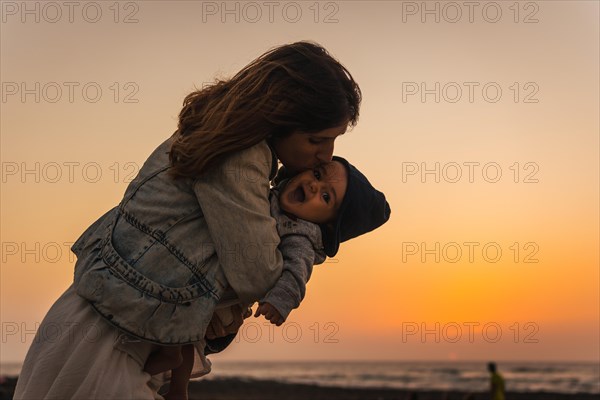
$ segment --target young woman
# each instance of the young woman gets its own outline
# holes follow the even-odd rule
[[[217,303],[229,296],[243,304],[252,304],[263,296],[281,275],[283,258],[277,248],[279,241],[274,219],[270,215],[269,184],[277,169],[277,159],[292,173],[331,161],[335,139],[358,121],[361,92],[350,73],[322,47],[313,42],[304,41],[273,48],[250,63],[232,78],[187,95],[180,113],[177,131],[151,154],[127,189],[122,201],[92,224],[71,247],[77,257],[74,282],[53,305],[42,322],[26,357],[16,389],[14,399],[116,398],[161,399],[157,391],[166,377],[144,373],[144,362],[159,345],[185,345],[184,354],[195,356],[192,377],[202,376],[211,369],[205,354],[222,350],[233,338],[248,311],[242,308],[234,322],[225,327],[213,316]]]

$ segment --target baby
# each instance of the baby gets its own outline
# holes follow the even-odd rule
[[[292,309],[297,308],[304,297],[306,286],[314,265],[323,263],[327,256],[332,257],[336,254],[340,243],[375,229],[389,220],[390,208],[382,193],[373,188],[365,176],[343,158],[334,156],[333,161],[300,173],[288,179],[283,179],[271,192],[271,214],[276,220],[281,241],[278,248],[282,254],[284,263],[282,275],[271,290],[259,302],[255,317],[263,316],[278,327],[286,320]],[[152,375],[172,368],[169,392],[164,396],[167,400],[187,398],[187,387],[193,363],[193,349],[191,345],[181,346],[164,346],[148,357],[144,370]],[[230,307],[219,307],[215,312],[225,326],[233,320],[233,311]]]

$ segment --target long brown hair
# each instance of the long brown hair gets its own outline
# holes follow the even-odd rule
[[[185,97],[179,117],[178,128],[169,155],[172,166],[169,171],[173,177],[195,177],[214,166],[228,154],[250,147],[269,137],[283,137],[297,130],[315,132],[340,125],[348,121],[349,126],[356,126],[362,94],[358,85],[353,79],[349,71],[328,53],[326,49],[311,41],[301,41],[271,49],[250,63],[229,80],[216,79],[213,84],[189,94]]]

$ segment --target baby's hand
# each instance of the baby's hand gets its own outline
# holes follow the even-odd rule
[[[274,306],[269,303],[265,302],[260,304],[256,311],[254,317],[258,317],[261,315],[265,315],[265,318],[277,326],[280,326],[284,321],[284,319]]]

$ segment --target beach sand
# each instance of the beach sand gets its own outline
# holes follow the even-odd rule
[[[287,384],[264,380],[249,380],[233,378],[223,379],[201,380],[190,382],[189,391],[189,400],[323,400],[467,400],[488,400],[490,396],[486,393],[473,393],[468,398],[468,393],[460,392],[425,391],[413,391],[390,389],[359,389],[327,387],[299,384]],[[584,394],[523,393],[514,393],[508,392],[505,400],[600,400],[600,395]],[[16,382],[16,378],[5,378],[0,385],[0,400],[11,400]],[[160,392],[164,393],[168,387],[164,386]]]
[[[390,389],[360,389],[329,387],[299,384],[287,384],[264,380],[245,380],[232,378],[191,381],[189,386],[190,400],[210,399],[215,400],[335,400],[407,400],[411,399],[426,400],[462,400],[466,399],[477,400],[489,400],[489,393],[471,393],[472,397],[467,397],[468,393],[462,392],[423,391],[414,392],[406,390]],[[508,392],[505,400],[600,400],[600,395],[584,394],[524,393],[514,393]]]

